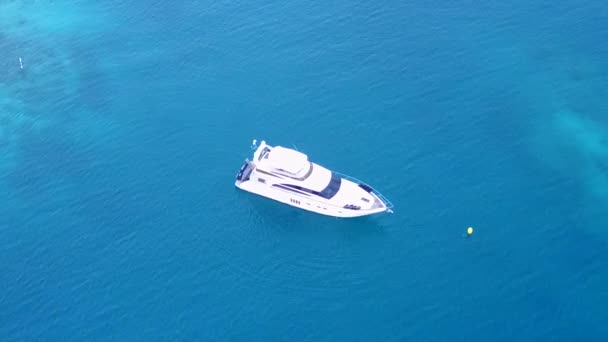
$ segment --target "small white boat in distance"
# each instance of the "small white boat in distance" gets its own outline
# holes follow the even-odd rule
[[[256,194],[302,209],[329,216],[340,217],[357,217],[386,212],[392,213],[392,203],[381,194],[370,186],[356,179],[328,169],[308,160],[308,156],[296,150],[279,146],[272,147],[262,140],[258,147],[255,139],[251,148],[255,150],[252,160],[246,159],[236,176],[235,186],[243,190]]]

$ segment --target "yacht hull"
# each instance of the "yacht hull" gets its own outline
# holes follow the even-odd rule
[[[239,189],[289,205],[296,208],[328,216],[346,218],[362,217],[387,211],[387,208],[379,208],[371,210],[350,210],[320,202],[308,197],[295,195],[289,192],[264,186],[252,181],[238,182],[234,184]]]

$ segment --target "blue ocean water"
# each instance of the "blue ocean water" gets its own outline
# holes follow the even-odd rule
[[[608,336],[608,2],[516,1],[509,2],[437,1],[219,1],[4,1],[0,1],[0,269],[0,341],[104,340],[417,341],[603,341]],[[255,137],[273,145],[296,146],[318,163],[369,182],[395,203],[395,214],[348,220],[320,217],[236,190],[232,182]],[[476,228],[472,237],[464,237],[467,226]]]

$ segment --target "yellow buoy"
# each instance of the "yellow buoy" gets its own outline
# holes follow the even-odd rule
[[[468,235],[472,235],[474,230],[473,229],[472,227],[468,227],[467,232]]]

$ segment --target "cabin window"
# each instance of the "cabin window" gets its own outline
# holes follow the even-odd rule
[[[332,172],[332,176],[330,181],[326,187],[321,191],[317,191],[305,188],[297,185],[287,184],[281,184],[281,186],[285,186],[312,194],[322,197],[326,199],[330,199],[339,191],[341,184],[341,177],[336,174]]]
[[[362,207],[350,204],[348,204],[343,207],[343,208],[348,209],[354,210],[358,210]]]
[[[327,199],[331,199],[339,190],[341,185],[341,177],[336,174],[332,172],[331,180],[330,181],[326,188],[321,191],[320,191],[319,195]]]
[[[265,183],[265,179],[259,178],[258,177],[258,181],[262,183]]]
[[[364,197],[362,197],[361,200],[365,202],[369,203],[369,199],[368,199]]]

